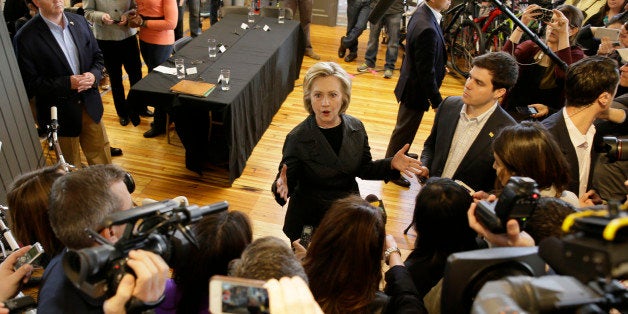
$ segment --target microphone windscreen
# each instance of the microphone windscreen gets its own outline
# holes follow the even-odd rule
[[[366,196],[365,200],[370,203],[377,202],[379,201],[379,198],[373,194],[370,194]]]
[[[51,109],[51,120],[57,120],[58,116],[57,115],[57,108],[56,106],[52,106]]]

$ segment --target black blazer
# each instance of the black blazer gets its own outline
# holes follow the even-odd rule
[[[504,127],[516,124],[514,119],[498,106],[486,122],[484,126],[470,147],[454,174],[452,179],[461,180],[475,190],[492,191],[495,185],[496,173],[492,167],[494,160],[491,146],[494,138],[500,130]],[[421,156],[421,161],[429,170],[430,176],[441,176],[443,172],[463,104],[461,97],[448,97],[441,104],[438,111],[430,134],[425,143]]]
[[[569,164],[570,181],[567,189],[579,196],[579,169],[579,165],[577,155],[572,143],[566,126],[562,109],[561,109],[541,122],[554,137],[567,160]],[[589,175],[587,182],[587,189],[589,191],[598,153],[592,147],[591,152],[591,161]]]
[[[408,26],[406,52],[400,72],[400,76],[394,91],[398,101],[412,108],[419,108],[427,111],[431,105],[434,109],[441,103],[442,99],[439,90],[446,73],[445,69],[447,58],[444,38],[438,22],[429,7],[425,4],[421,4],[412,16]]]
[[[67,60],[44,20],[40,15],[36,15],[18,31],[14,39],[14,45],[19,66],[27,93],[29,97],[36,97],[38,123],[41,127],[50,123],[50,106],[57,106],[58,110],[59,130],[59,136],[78,136],[81,131],[82,109],[84,105],[88,114],[96,123],[100,122],[103,112],[103,104],[97,87],[102,75],[104,63],[102,54],[87,22],[83,16],[65,12],[69,29],[79,54],[79,74],[90,71],[95,77],[95,82],[91,89],[79,93],[71,88],[70,77],[73,73]]]
[[[290,200],[286,214],[283,230],[292,241],[300,237],[303,225],[317,226],[333,201],[352,194],[359,194],[358,184],[355,180],[356,176],[368,180],[378,180],[398,178],[399,172],[390,168],[392,158],[380,159],[373,162],[367,135],[362,122],[351,116],[343,114],[343,135],[341,147],[338,156],[334,151],[317,125],[313,114],[296,127],[287,135],[283,149],[283,157],[279,167],[279,173],[284,163],[288,166],[287,173]],[[276,182],[271,187],[277,201],[282,206],[286,203],[276,192]]]

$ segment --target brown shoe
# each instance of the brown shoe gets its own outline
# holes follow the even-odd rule
[[[306,49],[305,54],[307,56],[311,58],[316,60],[320,60],[320,56],[317,54],[311,49]]]
[[[102,91],[110,89],[110,81],[109,76],[108,74],[104,74],[100,82],[99,81],[99,86]]]

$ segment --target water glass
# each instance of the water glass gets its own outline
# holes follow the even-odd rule
[[[248,23],[254,23],[255,21],[254,16],[254,12],[253,8],[250,8],[248,14]]]
[[[185,66],[184,59],[182,58],[176,58],[175,61],[176,74],[178,79],[184,79],[185,77]]]
[[[209,58],[212,59],[216,58],[217,56],[217,42],[215,38],[209,38],[208,41],[208,48]]]
[[[279,8],[278,17],[278,23],[280,24],[284,24],[285,18],[285,8]]]
[[[229,82],[230,80],[230,69],[224,68],[220,70],[220,82],[221,90],[226,91],[228,91],[230,88]]]

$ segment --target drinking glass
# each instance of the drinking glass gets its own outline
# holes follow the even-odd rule
[[[175,61],[176,74],[178,79],[184,79],[185,77],[185,66],[184,59],[182,58],[176,58]]]
[[[226,91],[228,91],[230,88],[229,82],[230,80],[230,69],[226,68],[224,68],[220,70],[220,75],[221,81],[220,79],[221,90]]]
[[[208,48],[209,58],[212,59],[216,58],[217,56],[217,42],[215,38],[209,38],[208,41]]]
[[[285,18],[285,8],[279,8],[278,17],[278,23],[280,24],[284,24]]]

